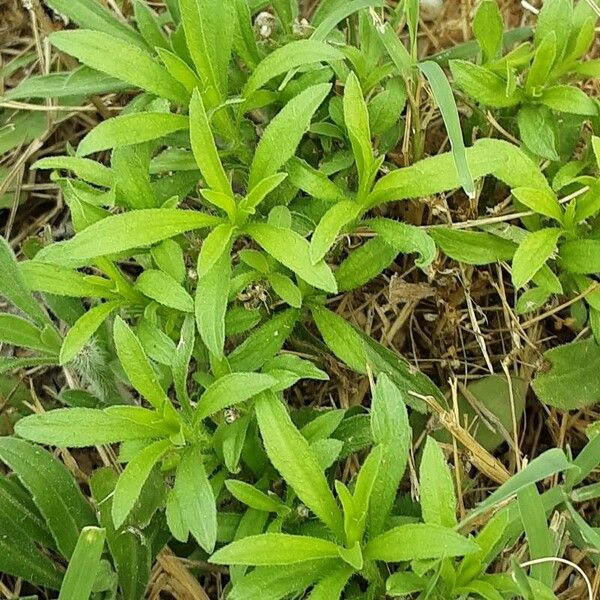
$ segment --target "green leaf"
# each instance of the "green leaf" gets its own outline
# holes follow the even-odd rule
[[[517,246],[512,242],[489,233],[483,232],[466,231],[457,229],[437,228],[432,228],[428,232],[445,254],[455,260],[468,264],[480,265],[512,259]]]
[[[388,54],[401,75],[404,77],[410,78],[412,70],[414,65],[414,61],[402,42],[397,35],[390,23],[381,21],[373,15],[377,13],[371,13],[374,20],[379,38],[385,47]]]
[[[167,239],[152,248],[151,253],[153,260],[158,268],[169,275],[180,284],[184,281],[186,274],[185,260],[182,248],[178,243],[171,239]]]
[[[162,48],[168,48],[169,44],[158,20],[157,14],[142,0],[135,0],[134,7],[134,14],[137,27],[149,47],[155,50]]]
[[[300,308],[302,304],[302,293],[298,287],[293,283],[292,279],[279,273],[268,273],[268,279],[275,293],[283,300],[291,306],[296,308]]]
[[[594,339],[590,338],[553,348],[544,353],[544,357],[550,364],[550,368],[537,373],[532,382],[533,389],[540,400],[546,404],[566,411],[581,409],[596,403],[600,392],[600,348]]]
[[[117,116],[102,122],[90,131],[79,144],[77,151],[79,158],[103,150],[141,143],[157,139],[178,131],[188,129],[191,124],[187,116],[175,114],[158,112],[142,112]]]
[[[449,65],[456,84],[461,90],[478,102],[493,108],[504,108],[514,106],[523,101],[524,97],[523,92],[518,88],[507,94],[507,82],[487,68],[462,60],[452,60]]]
[[[559,85],[553,87],[547,88],[540,97],[540,102],[552,109],[561,112],[586,116],[597,116],[598,110],[595,101],[582,90],[573,86],[563,85]]]
[[[411,432],[406,407],[400,392],[385,374],[380,374],[372,394],[371,421],[371,429],[374,442],[380,446],[382,450],[381,462],[373,485],[372,496],[376,500],[370,504],[368,516],[368,528],[371,536],[377,535],[385,529],[387,520],[391,512],[398,490],[399,485],[405,471],[409,455],[411,440]]]
[[[241,481],[233,480],[226,480],[225,485],[234,498],[252,508],[260,511],[277,513],[288,508],[275,495],[268,495],[249,484]]]
[[[332,293],[337,293],[337,286],[333,274],[325,262],[321,260],[313,265],[310,254],[310,245],[304,238],[290,229],[275,227],[266,223],[253,223],[245,227],[247,231],[264,250],[311,285],[319,289]]]
[[[198,260],[198,273],[202,275],[208,272],[222,256],[224,252],[228,252],[230,247],[235,230],[234,226],[228,223],[225,223],[218,226],[210,232],[203,242]]]
[[[299,316],[299,311],[292,308],[281,311],[250,334],[240,345],[235,348],[227,358],[232,371],[257,371],[280,350],[294,327]]]
[[[97,469],[90,478],[90,487],[97,508],[99,522],[106,531],[106,538],[112,559],[119,578],[119,586],[124,600],[138,600],[143,597],[145,589],[150,578],[152,547],[152,541],[151,537],[154,532],[152,527],[143,530],[132,527],[119,531],[115,530],[111,515],[114,490],[118,475],[111,467]]]
[[[497,4],[496,0],[483,0],[477,8],[473,22],[473,31],[482,51],[485,62],[490,62],[496,59],[501,49],[504,26],[503,19]]]
[[[386,581],[386,592],[392,596],[403,596],[424,590],[428,582],[416,574],[409,571],[403,571],[392,574]]]
[[[155,465],[172,446],[171,440],[166,439],[153,442],[135,454],[120,476],[115,487],[111,513],[115,528],[120,528],[133,508],[140,495],[143,486]]]
[[[321,171],[314,168],[305,161],[297,157],[292,157],[286,165],[289,177],[289,181],[295,186],[314,198],[334,202],[338,201],[344,197],[344,191],[338,185],[333,182]]]
[[[93,160],[78,157],[68,156],[54,156],[42,158],[31,165],[30,169],[52,169],[72,171],[76,176],[90,183],[105,187],[111,187],[113,184],[113,175],[110,169],[103,165]]]
[[[170,402],[160,384],[158,376],[152,367],[137,336],[121,317],[117,316],[114,321],[113,334],[116,352],[120,362],[131,384],[159,413],[163,411],[166,404]]]
[[[140,274],[135,283],[135,288],[146,296],[166,306],[179,311],[190,313],[194,311],[194,303],[192,298],[185,288],[169,275],[163,271],[152,269],[147,269]]]
[[[267,533],[262,535],[250,536],[234,542],[219,550],[210,558],[210,562],[218,564],[238,565],[236,564],[261,566],[268,565],[287,565],[310,560],[333,558],[338,557],[338,546],[331,542],[320,538],[280,533]]]
[[[368,226],[381,236],[385,242],[394,248],[397,252],[406,253],[416,252],[420,255],[414,264],[423,269],[427,268],[433,261],[436,255],[436,248],[433,239],[422,229],[401,222],[383,218],[376,218],[364,222]]]
[[[559,254],[562,267],[566,270],[572,273],[585,274],[592,274],[600,272],[600,240],[592,239],[579,239],[568,241],[561,245]]]
[[[16,259],[11,247],[3,237],[0,237],[0,294],[6,298],[7,300],[37,323],[43,325],[49,324],[50,320],[35,301],[19,268],[19,264]]]
[[[525,104],[519,111],[517,117],[520,135],[523,142],[527,148],[539,156],[546,159],[554,161],[559,160],[555,127],[555,118],[551,111],[546,107],[542,105],[537,105]]]
[[[239,204],[240,210],[252,214],[255,212],[255,208],[276,188],[286,179],[287,175],[286,173],[277,173],[260,181],[244,199]]]
[[[95,522],[94,512],[83,496],[73,477],[62,463],[50,453],[25,441],[12,437],[1,437],[0,442],[0,458],[15,474],[31,495],[32,499],[44,518],[60,552],[66,559],[72,555],[82,528]]]
[[[48,354],[54,354],[55,349],[47,344],[43,339],[43,330],[39,329],[23,318],[8,313],[0,314],[0,341],[5,342],[14,346],[29,348]]]
[[[465,555],[477,551],[478,547],[475,543],[460,535],[452,530],[439,525],[417,523],[398,526],[377,536],[368,543],[364,550],[364,555],[367,560],[379,560],[387,562],[397,562],[446,558]]]
[[[92,591],[93,586],[100,567],[100,561],[106,535],[105,529],[89,526],[82,529],[70,561],[61,586],[58,600],[88,600]]]
[[[73,360],[102,324],[107,319],[109,315],[119,307],[120,303],[118,300],[97,305],[82,315],[68,332],[64,339],[60,350],[59,361],[59,365],[64,365]]]
[[[527,538],[529,549],[529,559],[533,560],[551,556],[555,553],[553,537],[548,527],[545,509],[539,493],[535,484],[531,484],[517,492],[517,502],[522,522]],[[531,576],[547,586],[552,587],[554,578],[553,574],[554,570],[552,563],[531,565]]]
[[[542,42],[553,32],[556,36],[557,58],[561,58],[568,42],[573,18],[573,4],[571,0],[547,0],[543,5],[537,20],[537,25],[535,33],[535,43],[538,48]]]
[[[450,528],[455,527],[457,523],[456,516],[456,499],[453,480],[444,455],[436,441],[432,437],[428,437],[424,449],[419,472],[420,496],[422,514],[425,522]]]
[[[344,56],[341,52],[325,42],[310,39],[293,41],[286,44],[272,52],[260,62],[249,78],[241,94],[247,99],[257,90],[274,78],[298,67],[319,62],[329,62],[344,61]]]
[[[80,28],[85,28],[100,31],[112,35],[139,46],[145,48],[144,43],[140,35],[125,23],[117,18],[114,13],[106,9],[102,4],[98,4],[95,0],[80,0],[75,4],[68,0],[46,0],[47,5],[61,15],[67,17]]]
[[[195,88],[202,89],[202,82],[190,66],[180,57],[167,49],[158,47],[156,48],[158,55],[162,61],[170,75],[182,84],[191,95]]]
[[[343,106],[344,120],[354,155],[360,182],[360,192],[365,193],[369,191],[367,187],[373,161],[373,151],[371,145],[371,139],[368,110],[359,81],[355,74],[351,70],[344,87]]]
[[[50,245],[39,252],[35,259],[48,262],[82,265],[97,257],[132,250],[141,246],[147,246],[175,236],[190,230],[213,226],[221,222],[218,218],[195,211],[172,209],[143,209],[108,217],[91,225],[70,240]]]
[[[344,565],[334,570],[316,584],[313,588],[307,600],[339,600],[342,596],[343,591],[355,570],[351,565]]]
[[[458,111],[451,87],[445,74],[441,67],[433,61],[426,61],[418,64],[419,68],[428,79],[434,97],[440,109],[450,142],[454,160],[461,185],[467,195],[472,199],[475,195],[475,189],[474,182],[467,159],[461,126]]]
[[[273,392],[263,392],[257,399],[255,404],[258,423],[266,451],[273,465],[308,508],[314,512],[336,535],[341,536],[343,532],[341,514],[322,471],[307,441],[294,426],[285,408]]]
[[[250,191],[265,178],[278,172],[281,167],[293,156],[304,134],[308,131],[313,114],[324,100],[331,88],[331,84],[319,84],[308,88],[300,93],[287,103],[283,108],[271,121],[265,130],[256,150],[250,170],[248,187]]]
[[[343,228],[357,218],[360,213],[360,207],[355,201],[341,201],[332,206],[324,215],[319,222],[316,227],[310,242],[310,252],[312,264],[316,264],[323,259],[335,241],[338,235]]]
[[[180,515],[186,528],[190,531],[198,543],[206,552],[211,553],[216,543],[217,533],[217,511],[214,493],[206,472],[201,451],[196,447],[189,447],[183,454],[177,468],[174,487],[170,494],[175,496]],[[167,508],[167,519],[169,519],[169,508]]]
[[[267,374],[253,373],[231,373],[218,379],[206,389],[199,400],[193,421],[197,422],[229,406],[241,403],[274,386],[278,382],[275,378]]]
[[[196,89],[192,95],[189,110],[191,147],[197,164],[207,185],[213,190],[233,198],[233,193],[230,182],[224,170],[215,144],[210,125],[200,93]]]
[[[561,223],[563,219],[563,212],[554,193],[549,191],[526,187],[520,187],[512,190],[513,196],[521,203],[535,212],[552,218]]]
[[[19,420],[15,427],[15,432],[21,437],[36,442],[65,448],[90,446],[115,443],[128,440],[143,440],[167,437],[174,432],[158,416],[155,412],[139,407],[129,406],[115,406],[102,410],[87,408],[69,408],[52,410],[41,414],[31,415]]]
[[[94,31],[87,29],[53,32],[49,38],[51,43],[60,50],[75,57],[85,65],[133,85],[158,96],[166,98],[179,105],[187,105],[189,98],[189,94],[182,85],[178,82],[155,60],[148,53],[131,43],[99,31]]]
[[[557,39],[556,32],[552,31],[544,38],[535,51],[534,58],[528,73],[525,86],[526,91],[528,95],[533,96],[537,95],[542,88],[546,85],[557,54]]]
[[[211,353],[218,357],[222,357],[225,339],[225,317],[228,300],[231,269],[230,243],[224,249],[221,255],[214,263],[209,271],[203,273],[198,265],[199,278],[195,298],[195,313],[196,321],[201,338]]]
[[[560,472],[573,468],[572,464],[567,459],[563,451],[557,448],[553,448],[548,450],[531,461],[525,468],[514,475],[505,483],[498,488],[490,495],[474,510],[469,515],[467,520],[471,520],[490,508],[501,503],[532,483],[535,483]]]
[[[530,281],[552,255],[555,252],[557,243],[562,234],[562,230],[557,228],[546,228],[541,230],[531,233],[525,239],[518,247],[514,255],[512,265],[512,281],[514,286],[518,288],[522,287]]]

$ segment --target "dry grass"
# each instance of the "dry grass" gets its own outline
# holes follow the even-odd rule
[[[458,387],[493,371],[528,380],[541,364],[543,350],[579,336],[567,306],[555,306],[540,318],[527,321],[513,313],[515,297],[508,264],[482,268],[463,267],[446,259],[438,259],[426,277],[410,260],[400,257],[390,270],[358,291],[331,300],[332,307],[383,344],[401,354],[455,395]],[[45,111],[46,128],[33,139],[0,156],[0,197],[8,195],[8,208],[2,210],[3,233],[16,249],[32,237],[61,237],[70,233],[68,218],[56,186],[44,176],[27,169],[36,158],[64,151],[65,144],[74,144],[101,119],[115,113],[127,97],[110,96],[94,99],[89,105],[61,112],[50,104],[18,107],[27,110]],[[565,414],[548,408],[530,397],[524,418],[510,433],[514,442],[493,455],[483,454],[451,412],[435,409],[427,427],[447,426],[464,445],[449,444],[447,448],[458,481],[470,480],[469,492],[459,498],[462,509],[472,506],[494,487],[548,447],[580,449],[586,441],[585,427],[600,418],[598,407]],[[0,67],[32,51],[37,58],[0,82],[0,90],[10,88],[29,75],[50,72],[59,64],[70,66],[69,60],[51,50],[44,35],[64,25],[41,9],[38,1],[0,0]],[[211,566],[191,563],[164,549],[155,567],[146,597],[188,599],[218,598],[222,574]],[[471,38],[470,25],[475,0],[447,0],[441,20],[423,24],[419,49],[425,56]],[[459,194],[426,199],[424,203],[406,203],[386,209],[388,214],[421,224],[437,223],[449,217],[455,223],[478,217],[477,202],[471,203]],[[315,405],[348,407],[368,403],[369,382],[329,359],[330,383],[309,388]],[[35,369],[22,374],[22,378],[42,400],[56,395],[68,374]],[[116,464],[109,451],[98,455],[61,453],[65,463],[81,481],[96,464]],[[424,115],[429,113],[427,154],[448,150],[435,108],[423,93]],[[571,567],[562,565],[558,580],[561,600],[577,600],[584,597],[582,582]],[[531,22],[531,15],[515,0],[500,1],[507,23],[512,27]],[[595,594],[600,593],[600,578],[580,551],[572,550],[566,556],[583,567],[593,580]],[[20,582],[0,577],[0,595],[19,594]],[[519,544],[507,552],[497,568],[508,569],[510,555],[523,559],[526,545]],[[0,121],[9,124],[16,114],[14,105],[0,103]],[[499,197],[494,217],[505,215],[508,209]],[[552,525],[558,533],[563,530],[560,515],[553,515]],[[589,92],[598,96],[600,82],[591,82]],[[582,508],[591,517],[598,507],[594,503]],[[344,475],[351,475],[356,463],[349,459]],[[304,1],[304,12],[309,15],[315,1]],[[188,569],[205,574],[198,580]]]

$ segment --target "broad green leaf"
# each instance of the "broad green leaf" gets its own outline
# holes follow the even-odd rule
[[[31,495],[32,499],[44,518],[60,552],[66,559],[72,555],[82,528],[95,522],[94,512],[83,496],[75,480],[62,463],[50,453],[25,441],[12,437],[1,437],[0,442],[0,458],[15,474]]]
[[[395,200],[426,197],[459,188],[460,182],[451,152],[426,158],[408,167],[394,170],[376,182],[373,193],[369,196],[369,206],[374,206],[383,202]],[[472,177],[477,180],[490,174],[512,187],[533,187],[541,189],[550,189],[546,179],[535,162],[516,146],[502,140],[488,138],[479,140],[465,151]]]
[[[290,182],[313,198],[334,202],[344,198],[344,191],[321,171],[314,168],[305,161],[296,157],[292,157],[286,164]]]
[[[252,485],[238,480],[227,480],[225,484],[229,492],[239,501],[256,510],[276,513],[286,508],[279,498],[272,495],[268,495],[258,489]]]
[[[286,566],[283,570],[281,566],[269,567],[258,567],[234,583],[233,588],[229,596],[229,600],[247,600],[251,598],[259,598],[263,600],[282,600],[293,595],[298,595],[315,582],[322,579],[331,573],[332,569],[339,567],[340,559],[321,560],[307,561]]]
[[[364,222],[368,226],[381,236],[386,243],[391,246],[399,253],[409,253],[416,252],[419,256],[415,263],[418,266],[423,269],[427,268],[433,261],[436,255],[436,248],[433,239],[422,229],[401,222],[383,218],[377,218]]]
[[[0,295],[4,296],[7,300],[31,318],[38,324],[45,325],[50,323],[50,319],[42,310],[34,299],[19,268],[14,252],[4,237],[0,237]]]
[[[216,552],[209,560],[214,564],[236,564],[262,566],[275,565],[285,565],[312,560],[334,558],[338,555],[338,546],[331,542],[320,538],[280,533],[268,533],[252,536],[234,542]]]
[[[61,15],[67,17],[80,28],[100,31],[120,38],[143,48],[145,48],[144,42],[139,34],[130,27],[123,21],[117,18],[115,14],[94,0],[80,0],[76,3],[73,3],[69,0],[45,0],[47,5]]]
[[[261,61],[249,78],[241,94],[247,99],[257,90],[262,87],[273,78],[286,73],[294,68],[319,62],[332,62],[344,60],[344,55],[338,50],[325,42],[310,39],[306,40],[297,40],[286,44],[271,53]]]
[[[537,105],[525,104],[519,111],[517,118],[521,139],[527,148],[539,156],[546,159],[554,161],[559,160],[557,148],[557,136],[555,123],[556,119],[550,109],[542,105]]]
[[[177,502],[184,524],[199,544],[206,552],[211,553],[214,549],[217,536],[217,512],[215,496],[204,465],[202,453],[198,447],[189,447],[183,454],[177,468],[174,487],[171,493],[177,497]]]
[[[573,16],[573,4],[571,0],[546,0],[538,16],[535,34],[535,43],[537,47],[553,32],[556,36],[557,58],[561,58],[565,49],[570,35]]]
[[[140,342],[136,335],[121,317],[117,316],[114,321],[113,332],[115,346],[118,358],[132,386],[156,409],[161,412],[169,401],[161,385],[157,374],[149,362]]]
[[[552,218],[561,223],[563,219],[563,212],[554,194],[548,191],[525,187],[520,187],[512,190],[513,196],[521,203],[535,212]]]
[[[313,588],[306,600],[339,600],[342,596],[344,589],[355,570],[351,565],[343,565],[332,571],[325,577],[320,580]]]
[[[74,96],[89,96],[131,89],[131,85],[93,69],[83,66],[72,71],[51,73],[46,75],[27,77],[16,87],[6,92],[4,99],[17,100],[27,98],[62,98]]]
[[[35,259],[60,264],[77,264],[82,265],[97,257],[132,250],[141,246],[147,246],[192,230],[216,225],[220,222],[218,218],[195,211],[175,209],[144,209],[111,216],[91,225],[70,240],[54,244],[45,248],[39,252]]]
[[[108,467],[95,470],[90,479],[90,488],[97,508],[99,524],[106,529],[106,539],[115,568],[119,577],[119,587],[124,600],[141,600],[150,577],[152,550],[152,527],[143,531],[132,527],[119,531],[115,530],[111,515],[114,490],[118,476],[112,468]]]
[[[319,84],[308,88],[300,93],[287,103],[279,113],[274,117],[266,128],[256,150],[250,170],[248,186],[249,192],[265,178],[278,172],[281,167],[293,156],[304,134],[308,131],[313,114],[324,100],[331,88],[331,84]]]
[[[533,483],[535,483],[560,472],[573,468],[571,464],[567,459],[563,451],[557,448],[552,448],[532,460],[525,468],[514,475],[505,483],[498,488],[481,503],[478,506],[466,519],[471,520],[481,513],[511,497],[522,489]]]
[[[446,558],[465,555],[477,551],[478,547],[475,543],[460,535],[452,530],[439,525],[418,523],[398,526],[379,535],[370,541],[363,550],[366,560],[379,560],[387,562],[397,562]]]
[[[88,600],[92,591],[97,574],[100,568],[100,561],[104,546],[106,534],[105,530],[97,527],[89,526],[82,529],[70,561],[61,586],[58,600]]]
[[[195,88],[202,89],[202,82],[193,70],[182,58],[165,48],[157,48],[157,52],[165,67],[171,76],[182,84],[191,95]]]
[[[561,245],[559,255],[561,264],[564,269],[573,273],[584,274],[592,274],[600,272],[600,240],[594,239],[580,239],[576,240],[570,240]]]
[[[550,364],[550,368],[537,373],[532,382],[533,389],[540,400],[546,404],[556,407],[562,410],[577,410],[595,404],[600,393],[600,348],[594,339],[590,338],[553,348],[544,353],[544,357]]]
[[[236,22],[233,43],[236,52],[243,60],[252,72],[260,61],[260,55],[253,26],[252,14],[250,8],[248,0],[233,0]]]
[[[408,571],[400,571],[391,575],[386,581],[386,591],[389,595],[394,597],[399,596],[403,596],[424,590],[427,585],[427,581],[415,573]]]
[[[356,219],[360,213],[360,207],[355,201],[341,201],[332,206],[324,215],[319,222],[316,227],[310,242],[310,250],[311,260],[313,265],[317,263],[323,259],[335,241],[341,230],[347,225]]]
[[[192,298],[185,288],[169,275],[163,271],[152,269],[146,269],[140,274],[135,283],[135,288],[146,296],[166,306],[179,311],[190,313],[194,311],[194,303]]]
[[[355,517],[357,524],[350,527],[346,524],[347,546],[353,545],[355,543],[360,541],[364,532],[364,527],[372,498],[374,489],[386,450],[383,444],[374,447],[365,460],[358,474],[353,494],[353,505],[356,512]]]
[[[367,187],[373,161],[373,151],[371,145],[371,139],[368,110],[359,81],[354,72],[350,72],[344,87],[343,104],[344,121],[351,144],[360,180],[360,193],[364,194],[369,191]]]
[[[507,94],[507,84],[505,80],[487,68],[462,60],[452,60],[449,65],[456,84],[461,90],[478,102],[493,108],[505,108],[517,105],[524,100],[523,92],[518,88]]]
[[[158,268],[169,275],[180,284],[184,281],[186,273],[185,261],[183,251],[180,245],[173,240],[167,239],[152,248],[151,253],[153,260]]]
[[[374,536],[384,530],[398,492],[398,488],[405,471],[409,455],[411,440],[411,432],[406,407],[400,392],[385,374],[380,374],[372,394],[371,419],[371,429],[374,442],[381,448],[382,454],[379,469],[373,485],[372,494],[374,501],[370,503],[367,522],[370,535]]]
[[[334,294],[338,291],[334,276],[327,264],[322,260],[313,265],[310,254],[310,245],[304,238],[290,229],[275,227],[266,223],[253,223],[245,227],[247,231],[264,250],[311,285]]]
[[[208,187],[215,191],[233,197],[233,193],[229,179],[224,170],[215,144],[210,125],[200,93],[196,89],[192,95],[189,110],[191,147],[197,164]]]
[[[229,406],[243,402],[262,392],[274,386],[277,382],[275,378],[267,374],[253,373],[231,373],[220,378],[207,388],[199,400],[194,417],[195,423]]]
[[[200,276],[208,272],[215,264],[223,254],[229,250],[235,230],[234,226],[228,223],[225,223],[218,226],[211,231],[203,241],[199,255],[197,269]]]
[[[467,195],[471,198],[475,196],[475,189],[474,182],[467,159],[465,146],[458,111],[451,87],[445,74],[441,67],[433,61],[425,61],[418,64],[419,68],[426,77],[431,87],[432,93],[441,112],[451,146],[454,160],[461,185]]]
[[[424,522],[451,528],[457,524],[456,515],[456,499],[453,480],[444,455],[440,447],[432,437],[428,437],[424,448],[419,472],[420,500]]]
[[[75,57],[85,65],[133,85],[158,96],[166,98],[179,105],[188,105],[189,95],[185,88],[177,81],[153,58],[146,52],[133,44],[102,32],[84,29],[51,33],[49,38],[51,43],[60,50]]]
[[[119,307],[120,301],[112,301],[95,306],[82,315],[68,332],[63,341],[60,351],[59,360],[59,364],[64,365],[71,361],[81,350],[111,313]]]
[[[18,347],[30,348],[48,354],[54,354],[56,349],[48,345],[43,338],[43,330],[39,329],[28,321],[20,317],[7,313],[2,313],[0,316],[0,341]]]
[[[473,22],[473,31],[478,42],[482,50],[485,62],[490,62],[496,59],[501,49],[504,26],[503,20],[496,0],[483,0],[477,8]]]
[[[512,259],[517,247],[514,243],[489,233],[442,228],[431,228],[428,232],[445,254],[455,260],[468,264],[480,265]]]
[[[134,14],[137,28],[149,47],[155,50],[162,48],[168,48],[169,44],[158,20],[157,14],[142,0],[135,0],[134,7]]]
[[[272,359],[283,346],[295,325],[299,315],[299,310],[291,308],[277,313],[269,320],[254,331],[228,355],[227,359],[233,371],[255,371],[261,368],[268,360]]]
[[[135,454],[120,476],[115,487],[111,512],[115,528],[120,528],[131,511],[139,497],[143,486],[155,465],[172,446],[170,439],[166,439],[153,442]]]
[[[268,275],[268,279],[275,293],[283,300],[296,309],[302,307],[302,293],[298,287],[294,283],[290,277],[275,272]]]
[[[546,85],[557,54],[557,39],[556,32],[553,31],[546,35],[535,51],[534,58],[528,73],[525,86],[528,95],[538,95],[540,89]]]
[[[597,106],[592,97],[588,96],[584,91],[574,86],[562,85],[552,87],[548,88],[541,94],[540,101],[543,104],[556,111],[585,116],[596,116],[598,112]]]
[[[79,158],[102,150],[135,144],[157,139],[177,131],[189,129],[190,123],[188,117],[176,114],[157,112],[141,112],[117,116],[102,122],[90,131],[79,144],[77,151]]]
[[[89,446],[115,443],[128,440],[143,440],[167,437],[174,432],[158,416],[155,412],[139,407],[129,406],[114,406],[103,410],[88,408],[73,408],[57,409],[23,418],[15,425],[15,431],[19,436],[38,443],[47,444],[64,448]]]
[[[273,392],[263,392],[256,400],[256,415],[266,451],[273,465],[305,504],[311,510],[338,536],[342,536],[343,530],[341,514],[323,473],[307,441],[294,426],[285,408]]]
[[[111,187],[113,183],[113,175],[110,169],[102,164],[92,160],[79,157],[65,156],[53,156],[43,158],[35,162],[30,168],[33,169],[52,169],[72,171],[78,177],[90,183],[105,187]]]
[[[512,266],[512,281],[516,288],[522,287],[530,281],[552,255],[555,251],[558,240],[563,233],[561,229],[555,228],[546,228],[529,234],[527,238],[519,245],[513,257]]]
[[[255,209],[265,198],[270,193],[282,183],[286,179],[287,175],[286,173],[277,173],[264,179],[254,186],[252,190],[239,204],[240,210],[253,214]]]
[[[218,357],[222,357],[225,339],[225,316],[227,308],[231,270],[230,243],[224,249],[221,255],[214,263],[209,271],[202,273],[198,265],[199,276],[195,298],[195,313],[196,321],[201,338],[211,353]]]

